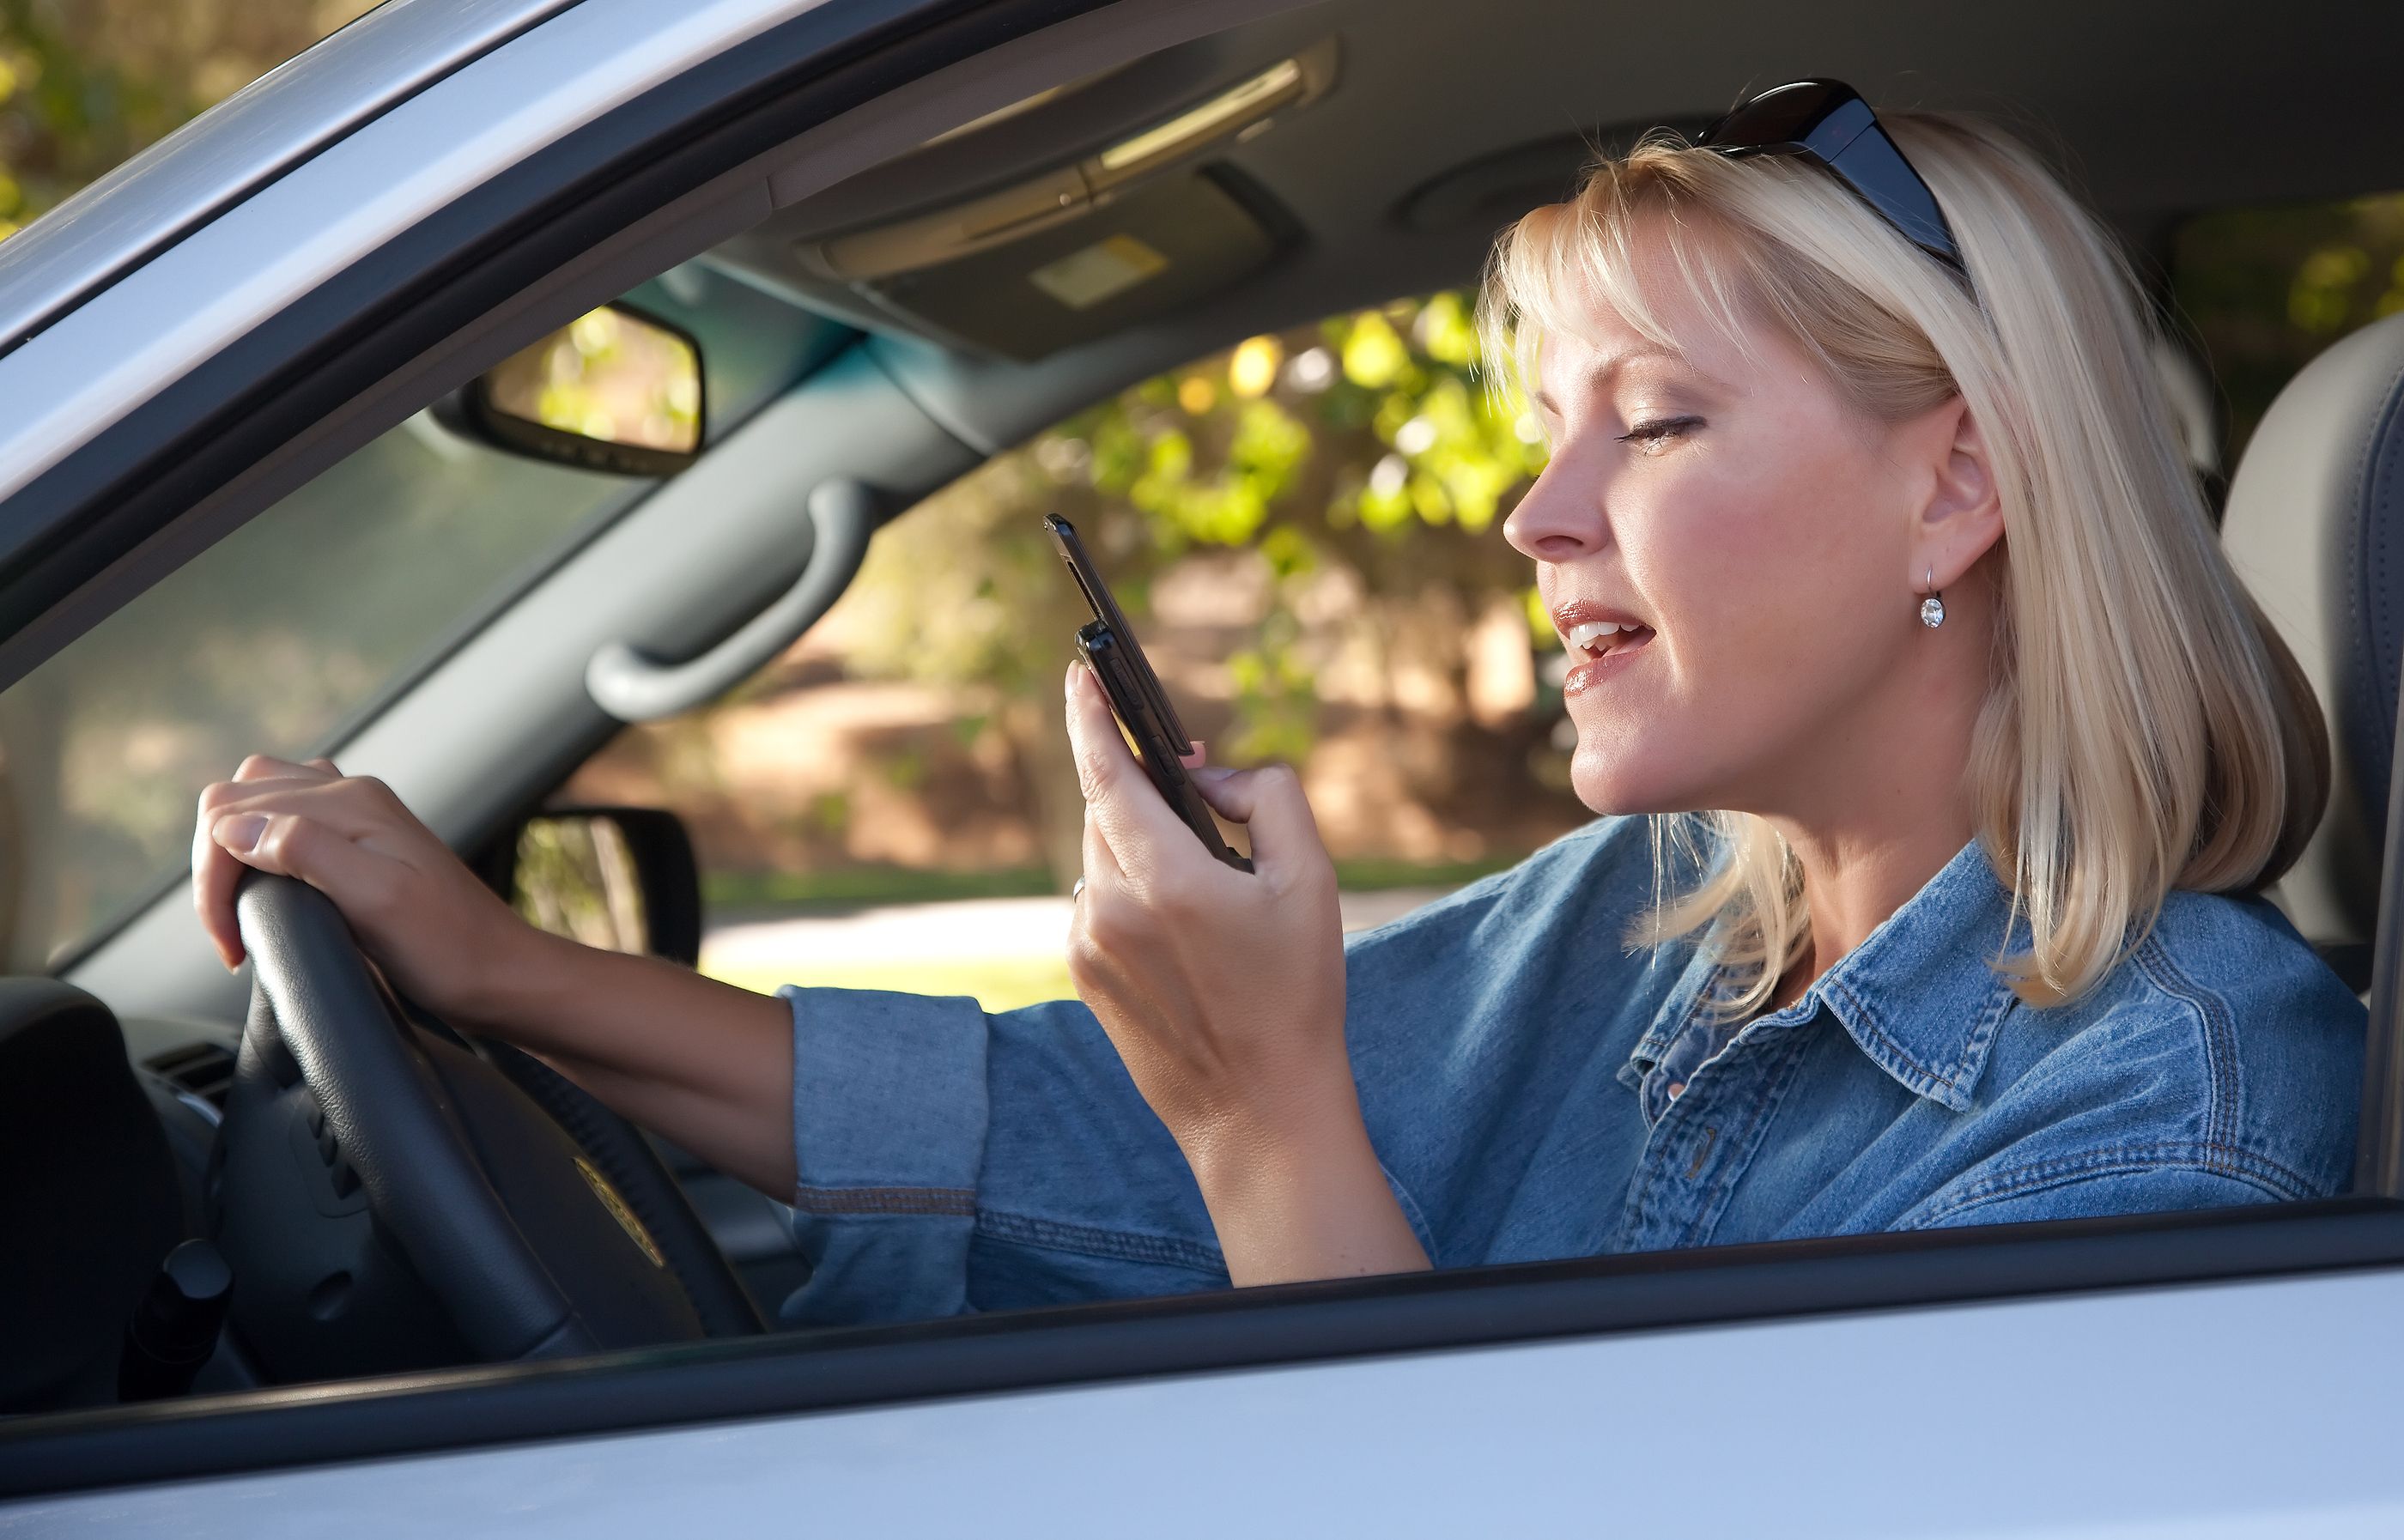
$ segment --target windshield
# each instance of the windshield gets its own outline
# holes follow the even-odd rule
[[[187,872],[196,796],[252,750],[298,758],[326,752],[543,571],[649,492],[655,482],[525,460],[465,440],[422,411],[261,513],[138,596],[0,695],[0,912],[12,972],[59,967]],[[694,263],[636,289],[628,300],[689,329],[700,343],[713,438],[779,393],[849,338],[845,329]]]

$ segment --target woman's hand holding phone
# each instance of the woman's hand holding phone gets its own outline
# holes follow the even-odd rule
[[[1247,1284],[1426,1268],[1429,1265],[1369,1144],[1346,1050],[1344,955],[1335,873],[1296,777],[1283,766],[1238,772],[1189,763],[1195,784],[1217,813],[1249,830],[1254,871],[1244,873],[1216,861],[1164,801],[1125,744],[1100,685],[1083,663],[1071,663],[1067,680],[1067,720],[1084,797],[1083,875],[1068,948],[1072,980],[1112,1040],[1141,1094],[1176,1138],[1203,1189],[1233,1281]]]

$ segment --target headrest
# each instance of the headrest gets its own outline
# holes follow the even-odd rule
[[[2375,920],[2397,714],[2399,654],[2404,654],[2404,314],[2362,329],[2323,353],[2285,387],[2253,437],[2230,487],[2221,538],[2233,565],[2311,679],[2330,722],[2333,775],[2329,812],[2302,856],[2272,893],[2306,937],[2325,948],[2363,946]]]

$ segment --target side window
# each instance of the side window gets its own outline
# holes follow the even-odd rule
[[[178,569],[0,693],[0,924],[13,968],[41,968],[67,958],[185,875],[194,797],[250,750],[305,756],[366,715],[549,565],[649,492],[651,483],[522,459],[467,441],[423,412],[342,460]],[[722,431],[760,407],[852,334],[808,313],[695,266],[676,270],[628,297],[700,338],[712,433]]]
[[[1059,683],[1083,611],[1039,523],[1057,510],[1084,533],[1193,730],[1223,763],[1285,760],[1301,769],[1344,885],[1347,925],[1375,924],[1475,875],[1507,865],[1588,817],[1570,791],[1556,638],[1530,603],[1529,566],[1491,528],[1542,462],[1532,420],[1487,396],[1475,376],[1468,296],[1449,291],[1255,338],[1094,405],[931,497],[880,533],[852,590],[804,639],[733,698],[674,721],[627,731],[575,775],[563,801],[664,806],[682,814],[697,844],[710,920],[703,969],[752,988],[791,982],[971,994],[996,1009],[1071,993],[1061,953],[1083,812],[1060,723]]]
[[[2228,406],[2228,441],[2222,463],[2232,469],[2280,388],[2326,347],[2365,324],[2404,309],[2404,191],[2327,203],[2220,209],[2187,219],[2173,231],[2169,247],[2173,297],[2202,345]]]

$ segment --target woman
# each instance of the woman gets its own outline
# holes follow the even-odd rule
[[[789,1318],[857,1319],[1618,1250],[2312,1197],[2341,1188],[2351,1151],[2364,1012],[2257,892],[2293,860],[2325,799],[2324,730],[2308,689],[2223,562],[2155,381],[2137,290],[2111,243],[2025,151],[1986,129],[1931,116],[1882,127],[1844,87],[1810,81],[1756,97],[1693,147],[1653,139],[1504,236],[1487,283],[1489,346],[1516,359],[1553,446],[1548,468],[1505,523],[1571,651],[1575,788],[1602,819],[1382,931],[1342,938],[1332,868],[1291,772],[1199,770],[1214,807],[1250,829],[1255,874],[1216,864],[1149,789],[1086,674],[1071,665],[1065,706],[1089,809],[1069,959],[1081,999],[987,1016],[970,1001],[803,987],[775,1001],[540,934],[516,919],[379,785],[259,759],[202,797],[195,902],[230,967],[241,959],[231,898],[242,864],[299,875],[329,893],[396,983],[443,1015],[541,1053],[617,1108],[791,1203],[817,1271]]]

